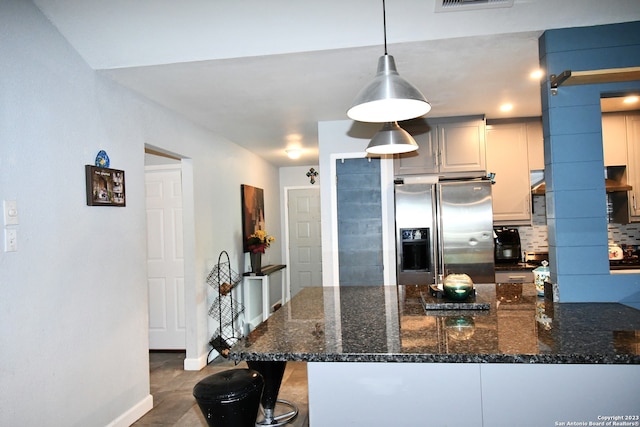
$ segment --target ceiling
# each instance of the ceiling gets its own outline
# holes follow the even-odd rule
[[[359,90],[374,76],[378,57],[385,53],[381,2],[366,0],[308,0],[297,2],[286,0],[240,0],[224,2],[217,0],[32,0],[91,68],[215,133],[258,154],[276,166],[314,165],[318,163],[318,121],[347,120],[346,110]],[[419,88],[433,105],[429,117],[483,114],[488,118],[528,117],[541,115],[540,82],[530,78],[529,73],[538,67],[538,38],[545,29],[604,24],[640,20],[640,3],[636,0],[515,0],[512,7],[460,9],[448,12],[435,12],[436,0],[386,0],[387,52],[395,58],[399,74]],[[301,159],[290,160],[284,150],[293,145],[302,149]],[[514,106],[510,112],[500,112],[499,105],[508,102]]]

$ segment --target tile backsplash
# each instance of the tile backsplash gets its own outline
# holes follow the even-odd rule
[[[519,230],[521,245],[523,251],[548,252],[548,238],[546,222],[546,202],[544,196],[533,196],[533,206],[532,225],[515,227]],[[640,223],[622,224],[609,223],[608,226],[608,232],[609,240],[618,244],[640,246]]]
[[[521,242],[521,247],[523,251],[548,252],[548,238],[546,220],[546,204],[544,196],[533,196],[533,205],[532,226],[522,226],[516,227],[519,231]]]
[[[628,245],[632,245],[636,246],[640,244],[640,223],[633,223],[629,224],[608,224],[608,231],[609,241],[619,244]]]

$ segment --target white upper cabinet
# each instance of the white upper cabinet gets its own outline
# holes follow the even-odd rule
[[[528,149],[529,170],[544,170],[544,145],[542,119],[540,118],[535,120],[527,121],[526,124],[527,141]]]
[[[625,117],[626,127],[626,138],[628,162],[627,171],[627,183],[633,188],[628,193],[629,197],[630,217],[631,222],[640,222],[640,113],[627,113]]]
[[[492,187],[493,212],[494,224],[499,225],[508,225],[531,224],[531,192],[527,123],[511,123],[487,125],[486,132],[487,171],[495,174],[495,183]]]
[[[395,175],[431,174],[455,174],[467,172],[486,172],[485,122],[483,116],[466,116],[459,117],[424,119],[402,124],[400,125],[413,136],[420,148],[415,152],[397,155],[395,161]]]
[[[439,159],[440,157],[439,167],[441,173],[454,172],[486,171],[486,157],[485,124],[484,118],[477,118],[459,121],[455,120],[441,122],[437,125],[438,133]]]
[[[395,156],[394,165],[395,175],[432,174],[439,172],[438,164],[437,131],[430,126],[422,126],[418,127],[403,127],[412,135],[419,147],[417,151],[402,154]]]
[[[603,114],[602,119],[602,132],[603,144],[604,166],[627,166],[627,150],[625,117],[625,113],[612,113],[610,114]]]

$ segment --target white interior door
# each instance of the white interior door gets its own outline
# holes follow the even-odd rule
[[[304,287],[313,286],[322,286],[321,238],[320,195],[319,188],[305,188],[303,189],[289,189],[288,194],[288,216],[290,265],[288,266],[290,277],[290,292],[292,297]]]
[[[145,168],[146,210],[147,226],[147,261],[149,296],[149,347],[154,350],[167,349],[185,349],[186,328],[185,321],[183,238],[181,175],[180,167],[163,166],[159,167],[150,166]]]

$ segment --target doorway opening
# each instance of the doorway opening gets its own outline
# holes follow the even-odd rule
[[[319,187],[292,187],[285,189],[286,221],[286,227],[287,241],[286,254],[288,269],[288,299],[292,297],[305,287],[316,286],[322,286],[322,251],[321,228],[320,191]]]
[[[166,289],[154,296],[151,292],[151,284],[155,278],[148,274],[148,281],[150,285],[149,303],[150,329],[158,324],[163,317],[171,317],[172,324],[178,326],[179,334],[179,339],[172,338],[180,345],[163,343],[157,344],[150,344],[150,348],[174,349],[179,348],[187,351],[184,366],[187,370],[198,369],[202,366],[197,347],[197,337],[195,332],[191,332],[198,323],[199,314],[196,309],[196,294],[194,272],[195,259],[192,249],[195,243],[193,205],[193,172],[190,159],[158,148],[146,145],[145,150],[145,177],[149,174],[148,170],[158,171],[165,170],[180,174],[180,182],[173,182],[171,193],[178,194],[182,204],[181,212],[177,211],[169,216],[174,223],[173,227],[183,228],[182,232],[174,232],[172,254],[170,258],[176,258],[181,260],[183,270],[181,279],[173,278],[172,303],[175,308],[171,314],[163,314],[163,309],[151,308],[158,300],[164,303],[169,302],[168,293]],[[148,245],[152,242],[162,240],[157,236],[147,234]],[[147,223],[149,228],[149,212],[147,212]],[[154,285],[158,286],[160,280],[156,280]],[[150,247],[147,254],[156,255],[151,253]]]

